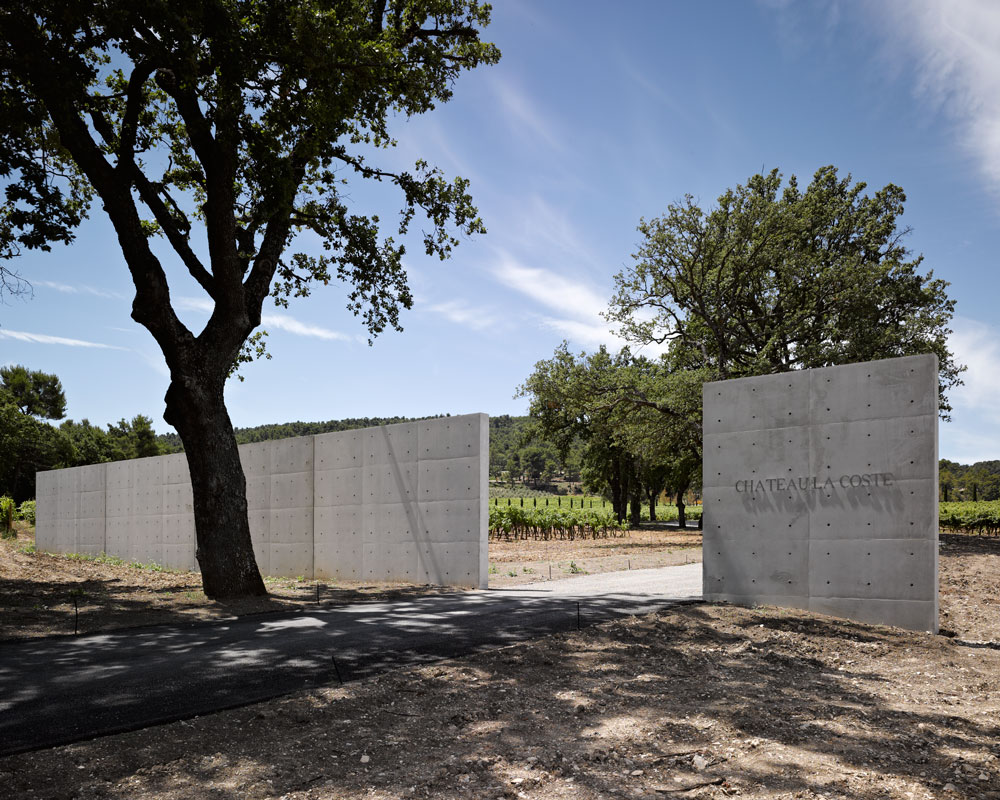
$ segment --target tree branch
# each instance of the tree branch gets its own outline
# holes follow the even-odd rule
[[[132,176],[140,196],[152,213],[164,232],[171,245],[193,277],[211,297],[216,298],[216,283],[212,274],[204,267],[191,248],[187,235],[178,227],[176,218],[170,211],[160,196],[157,186],[150,181],[137,166],[133,165]]]
[[[122,121],[117,153],[118,157],[117,169],[124,171],[134,164],[134,152],[139,116],[142,106],[143,87],[154,70],[152,63],[148,61],[141,61],[136,66],[129,79],[125,112]]]

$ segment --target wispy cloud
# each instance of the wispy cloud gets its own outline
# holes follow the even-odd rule
[[[547,269],[522,265],[509,256],[503,256],[492,272],[498,281],[543,305],[572,318],[587,320],[597,317],[607,308],[609,298],[581,277],[569,278]]]
[[[599,321],[585,321],[561,318],[541,317],[542,325],[559,333],[561,337],[577,345],[590,349],[595,349],[603,345],[613,351],[619,350],[629,342],[615,335],[605,322]]]
[[[296,335],[317,338],[326,340],[349,341],[354,341],[354,337],[344,333],[319,326],[304,323],[288,315],[276,313],[262,314],[262,325],[281,330]]]
[[[541,325],[557,332],[564,338],[575,344],[589,348],[605,345],[614,351],[629,343],[615,334],[610,326],[600,315],[608,306],[608,297],[597,287],[591,284],[581,275],[575,275],[571,278],[543,268],[526,266],[505,254],[493,270],[493,275],[499,282],[520,293],[556,313],[537,315]],[[637,348],[633,345],[634,350],[642,350],[648,354],[660,348]]]
[[[0,329],[0,339],[9,339],[40,344],[52,344],[66,346],[127,351],[128,348],[76,339],[28,332]]]
[[[122,293],[97,288],[85,285],[72,285],[46,280],[33,280],[32,285],[48,288],[67,294],[81,294],[105,298],[122,300],[127,299]]]
[[[519,196],[513,205],[517,208],[511,227],[515,227],[520,245],[519,250],[522,255],[544,253],[546,257],[565,263],[572,263],[577,270],[582,264],[592,267],[600,274],[607,273],[607,264],[600,261],[595,255],[595,248],[590,239],[592,231],[581,230],[564,209],[551,203],[537,193],[526,197]]]
[[[182,296],[174,299],[174,305],[177,310],[197,311],[210,314],[214,308],[214,304],[211,300],[204,298]]]
[[[875,4],[896,58],[909,64],[916,60],[917,75],[916,92],[932,107],[943,110],[960,122],[963,141],[978,161],[985,180],[993,191],[1000,193],[1000,4],[993,0],[950,0],[946,4],[935,0],[887,0],[882,4]]]
[[[430,312],[441,315],[451,322],[478,331],[494,329],[502,322],[497,314],[484,308],[473,306],[463,300],[452,300],[444,302],[424,305],[424,309]]]
[[[566,148],[565,137],[559,134],[554,124],[531,100],[527,92],[507,78],[495,77],[492,81],[493,88],[501,107],[502,114],[513,131],[522,135],[526,135],[536,141],[542,141],[555,151],[564,152]]]
[[[636,345],[617,335],[601,313],[607,310],[609,296],[582,275],[566,276],[545,268],[527,266],[520,263],[507,254],[503,254],[493,270],[493,275],[499,282],[556,313],[536,315],[541,326],[557,332],[571,343],[588,348],[595,348],[604,345],[615,352],[628,344],[633,352],[652,356],[666,351],[668,345]]]
[[[303,322],[290,315],[281,313],[262,313],[261,323],[264,327],[283,331],[295,335],[334,341],[354,341],[356,337],[324,327]],[[206,313],[212,313],[214,306],[211,300],[204,298],[182,296],[175,300],[176,309]]]

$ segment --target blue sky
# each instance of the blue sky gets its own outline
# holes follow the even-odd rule
[[[833,164],[876,189],[891,181],[906,189],[910,249],[925,255],[925,266],[949,282],[958,306],[951,345],[968,368],[965,387],[953,392],[954,420],[940,426],[940,456],[964,462],[1000,457],[1000,326],[996,313],[1000,284],[996,261],[1000,215],[1000,5],[992,0],[906,1],[631,2],[610,6],[602,3],[498,0],[487,36],[504,52],[500,65],[462,76],[452,101],[424,117],[395,121],[399,147],[382,162],[397,168],[422,156],[451,175],[467,177],[489,233],[463,242],[446,263],[426,258],[415,241],[406,262],[416,303],[402,318],[404,333],[386,332],[370,347],[360,322],[344,310],[345,293],[332,283],[286,309],[264,309],[272,359],[244,367],[245,382],[232,381],[226,397],[234,425],[366,416],[526,412],[526,400],[512,398],[517,386],[565,338],[576,352],[620,344],[599,316],[611,293],[613,274],[628,264],[639,240],[635,225],[689,192],[708,206],[726,188],[771,167],[807,180],[820,165]],[[0,363],[20,363],[61,376],[71,418],[105,424],[143,412],[161,432],[166,370],[153,338],[130,319],[131,285],[114,236],[97,205],[72,247],[25,255],[14,266],[34,285],[34,297],[0,304]],[[198,330],[207,318],[197,284],[172,268],[172,294],[187,323]],[[352,192],[360,207],[390,219],[401,203],[389,190],[359,187]]]

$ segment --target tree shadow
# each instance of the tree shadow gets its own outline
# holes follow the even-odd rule
[[[904,780],[935,795],[949,779],[968,789],[951,771],[957,754],[986,753],[1000,738],[998,720],[976,715],[971,703],[946,709],[939,704],[892,699],[903,681],[898,662],[906,652],[932,660],[943,688],[970,664],[956,645],[937,637],[787,611],[694,606],[548,637],[537,642],[483,651],[466,659],[388,673],[339,688],[332,668],[317,683],[333,686],[152,731],[141,731],[94,743],[94,756],[116,754],[100,775],[105,796],[126,797],[142,788],[149,796],[202,797],[207,787],[219,798],[271,797],[314,789],[323,797],[374,794],[432,797],[517,796],[517,791],[577,789],[574,796],[612,796],[719,780],[707,793],[737,787],[743,794],[821,792],[840,797],[867,797],[845,776],[859,774]],[[80,751],[64,749],[0,760],[23,791],[41,763],[49,774],[72,773]],[[357,669],[349,651],[340,652],[341,678],[366,677],[393,664],[394,651]],[[461,627],[446,620],[439,630],[443,644],[465,635]],[[389,624],[376,616],[370,622],[374,637]],[[241,655],[235,651],[223,666],[230,671]],[[442,655],[432,649],[423,653],[428,662]],[[208,668],[193,657],[191,670]],[[187,647],[162,641],[157,648]]]

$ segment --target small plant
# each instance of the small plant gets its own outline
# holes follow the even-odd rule
[[[528,567],[524,567],[523,566],[522,571],[527,574],[532,574],[536,572],[536,570],[532,568]]]
[[[499,574],[499,570],[498,569],[495,565],[491,564],[488,569],[488,573],[494,575]]]
[[[34,543],[30,544],[24,545],[18,548],[18,552],[25,554],[34,554],[36,551],[36,547]]]
[[[36,500],[27,500],[22,502],[17,512],[17,517],[22,520],[27,522],[32,526],[34,526],[36,522]]]
[[[13,525],[15,517],[15,503],[11,497],[4,496],[0,498],[0,537],[7,539],[11,539],[16,538],[16,532]]]
[[[579,574],[585,571],[577,565],[574,560],[569,563],[568,572],[575,574]]]
[[[517,577],[518,572],[517,574],[516,570],[511,570],[506,574],[510,577]]]

